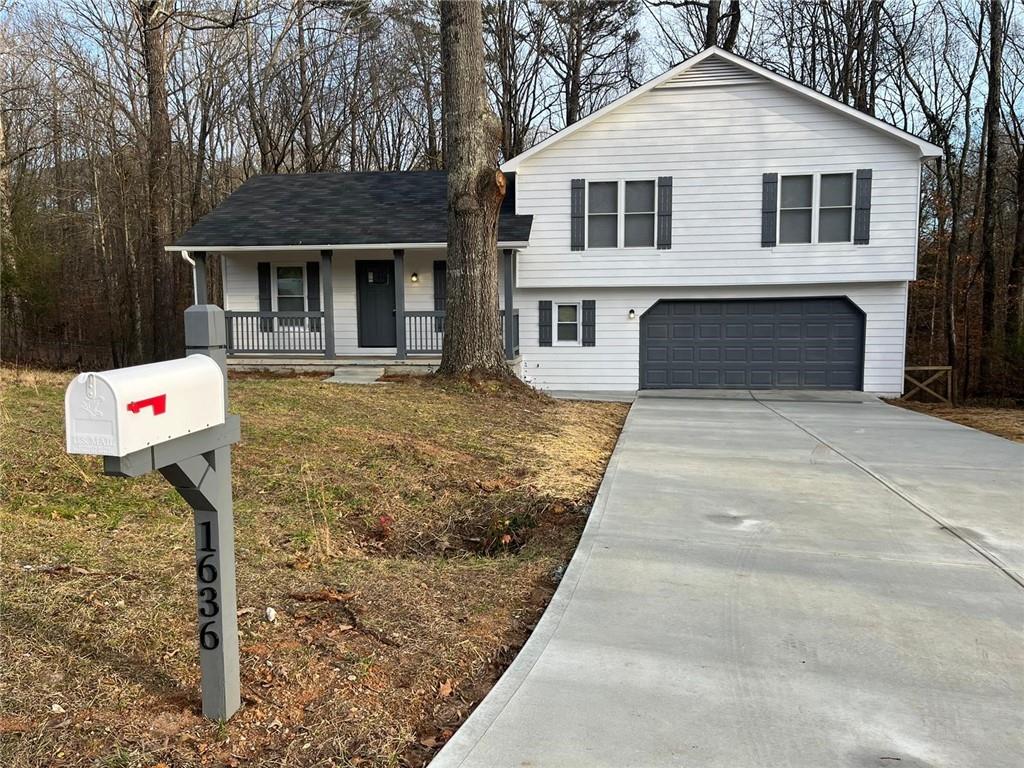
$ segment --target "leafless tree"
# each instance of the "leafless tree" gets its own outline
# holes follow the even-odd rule
[[[481,5],[457,0],[441,0],[441,52],[444,105],[445,164],[448,172],[448,299],[440,371],[442,375],[500,377],[509,376],[501,346],[497,270],[497,226],[499,209],[505,193],[505,178],[497,166],[501,127],[487,100],[485,89],[483,30]]]

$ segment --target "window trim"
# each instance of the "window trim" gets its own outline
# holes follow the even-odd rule
[[[631,251],[658,250],[657,244],[658,238],[657,230],[658,222],[658,178],[644,176],[635,178],[618,177],[612,178],[601,177],[585,179],[584,192],[584,251],[606,252],[618,249]],[[625,196],[626,182],[650,182],[654,188],[654,205],[652,213],[634,212],[630,215],[650,215],[653,225],[651,245],[625,246]],[[589,208],[590,196],[590,184],[595,183],[617,183],[616,236],[616,246],[590,246],[589,220],[591,215]],[[610,216],[610,213],[596,213],[592,215]]]
[[[271,262],[272,291],[271,295],[273,312],[280,312],[279,304],[278,271],[280,267],[293,268],[297,267],[301,269],[303,291],[301,297],[303,301],[303,307],[302,312],[308,312],[308,277],[305,263],[287,263]],[[282,318],[276,317],[274,321],[274,330],[278,331],[290,328],[308,330],[309,325],[308,318],[301,318],[298,324],[292,326],[282,325]],[[298,298],[293,296],[288,298]]]
[[[852,245],[854,238],[857,197],[856,170],[836,169],[838,170],[820,171],[796,170],[778,172],[778,195],[776,209],[776,247],[796,247],[812,245],[835,246]],[[820,198],[820,190],[821,178],[825,175],[847,175],[851,177],[851,193],[849,238],[845,240],[820,242],[819,238]],[[782,202],[782,184],[785,177],[812,176],[811,225],[811,238],[809,242],[782,242],[781,217],[783,209]],[[827,206],[828,210],[843,208],[847,206]],[[806,210],[800,207],[785,210]]]
[[[552,301],[552,345],[557,346],[582,346],[582,302],[578,301]],[[566,321],[559,321],[558,316],[558,310],[564,306],[572,306],[576,308],[576,340],[560,340],[558,337],[558,328],[560,324],[570,324]]]

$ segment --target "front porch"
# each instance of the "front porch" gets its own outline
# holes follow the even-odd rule
[[[358,360],[396,362],[438,360],[442,352],[447,296],[447,263],[444,249],[432,248],[285,250],[222,251],[222,260],[228,355],[234,365],[307,369],[316,361],[320,371]],[[516,250],[504,248],[499,255],[499,317],[505,358],[511,361],[519,356],[519,310],[512,305]],[[205,252],[195,252],[198,295],[205,295]]]
[[[308,312],[242,311],[226,310],[228,356],[275,356],[296,357],[307,356],[338,360],[351,359],[355,356],[336,359],[333,335],[333,317],[326,311]],[[396,322],[401,332],[396,334],[396,351],[393,359],[401,360],[411,356],[441,356],[445,311],[405,311],[396,311]],[[499,310],[506,359],[510,360],[519,355],[519,309],[512,309],[510,333],[505,311]],[[366,356],[371,359],[381,359],[369,351]]]

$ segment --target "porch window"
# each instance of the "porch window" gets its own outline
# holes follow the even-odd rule
[[[298,265],[296,266],[277,266],[276,271],[276,288],[277,312],[306,312],[305,277],[304,266]],[[305,323],[304,318],[278,318],[279,327],[303,327]]]

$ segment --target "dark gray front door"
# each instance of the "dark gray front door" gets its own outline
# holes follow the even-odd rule
[[[691,388],[794,389],[861,389],[864,351],[864,313],[844,297],[823,298],[735,300],[665,300],[657,303],[641,317],[640,362],[640,389]]]
[[[396,343],[396,332],[394,272],[394,261],[356,261],[358,341],[360,347],[394,347]]]

